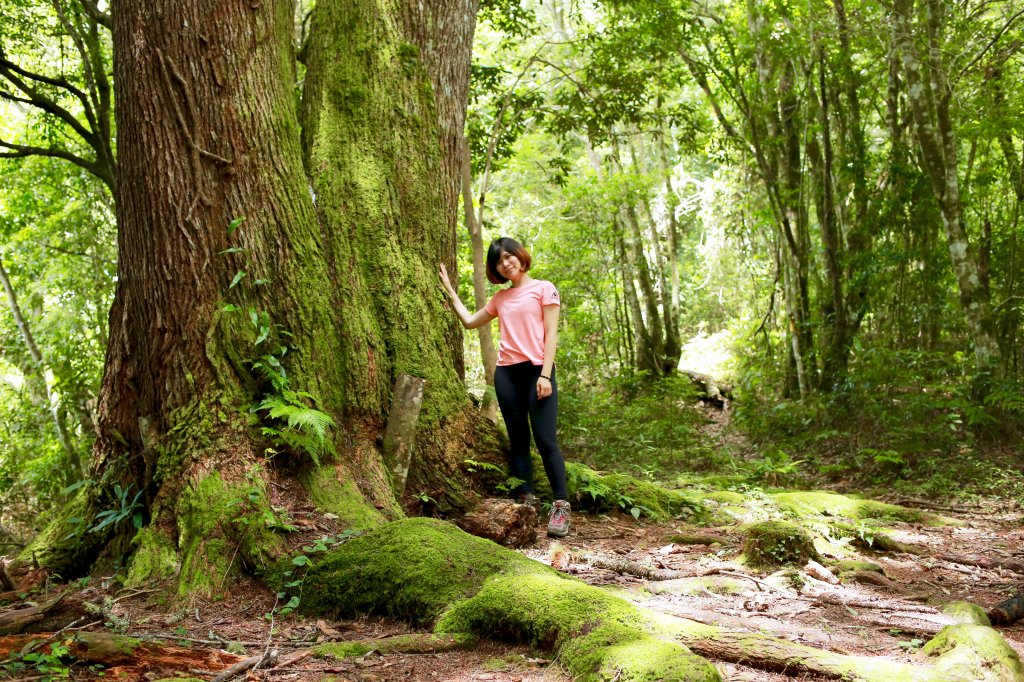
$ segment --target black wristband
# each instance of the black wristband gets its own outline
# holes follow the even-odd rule
[[[542,378],[547,380],[549,381],[552,379],[548,376],[546,376],[541,374],[540,376],[539,374],[539,378]]]

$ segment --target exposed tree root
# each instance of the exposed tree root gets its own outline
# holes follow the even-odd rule
[[[934,556],[941,560],[966,566],[972,566],[989,569],[996,568],[1004,569],[1024,574],[1024,562],[1011,560],[985,557],[975,557],[947,554],[938,554]]]
[[[659,569],[625,559],[603,557],[586,552],[570,552],[571,561],[583,562],[595,567],[610,570],[620,574],[630,575],[652,581],[664,581],[687,577],[686,573],[681,571],[668,569]]]
[[[473,641],[464,637],[446,636],[428,633],[416,633],[383,638],[326,643],[316,646],[311,652],[318,656],[341,659],[366,655],[376,652],[383,654],[421,654],[455,650],[464,648]]]
[[[327,555],[307,574],[302,608],[315,612],[356,613],[373,611],[421,622],[434,621],[436,633],[457,637],[483,636],[522,641],[551,650],[578,680],[719,680],[716,669],[696,654],[771,670],[805,671],[828,677],[866,682],[972,680],[1017,681],[1024,673],[1018,657],[993,628],[977,625],[946,626],[925,648],[927,660],[921,666],[820,650],[778,638],[705,625],[643,609],[609,592],[561,575],[550,568],[440,522],[427,519],[412,519],[392,523],[352,540]]]

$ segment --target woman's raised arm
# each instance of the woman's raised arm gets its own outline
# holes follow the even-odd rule
[[[444,264],[440,263],[439,274],[442,288],[446,294],[451,298],[455,312],[463,326],[467,329],[475,329],[484,325],[496,318],[484,309],[471,314],[461,301],[451,283]]]

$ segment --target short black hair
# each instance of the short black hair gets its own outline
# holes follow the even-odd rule
[[[490,245],[486,259],[486,272],[488,280],[495,284],[503,284],[509,280],[499,273],[497,267],[502,253],[508,253],[513,255],[519,260],[524,272],[530,270],[531,260],[531,255],[520,243],[513,239],[506,237],[494,239]]]

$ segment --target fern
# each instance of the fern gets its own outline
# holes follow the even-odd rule
[[[292,449],[306,452],[317,465],[323,456],[335,454],[334,446],[329,437],[329,430],[335,426],[334,421],[328,414],[304,404],[303,399],[313,399],[309,393],[285,390],[279,394],[267,397],[258,405],[257,410],[267,412],[267,420],[273,420],[272,424],[262,428],[262,433],[276,442],[281,443]]]

